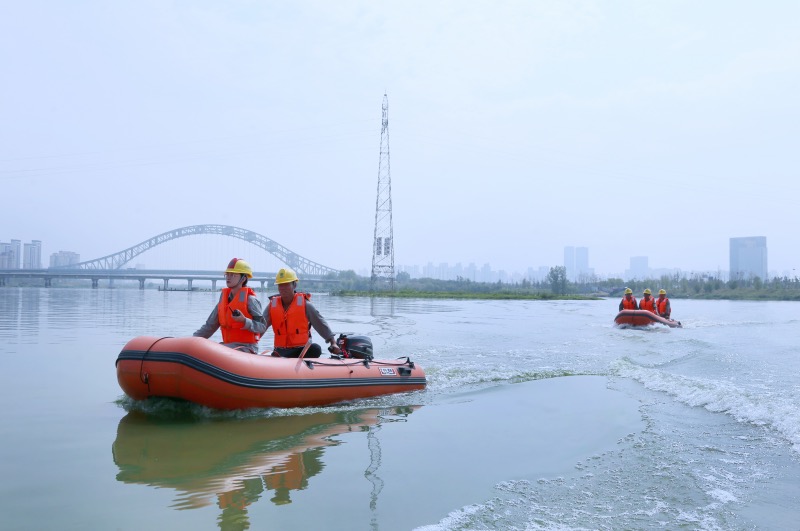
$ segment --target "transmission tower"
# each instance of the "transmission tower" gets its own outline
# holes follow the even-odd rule
[[[374,235],[371,280],[371,290],[394,290],[394,249],[392,215],[391,186],[388,119],[388,97],[384,93],[382,107],[382,123],[380,147]]]

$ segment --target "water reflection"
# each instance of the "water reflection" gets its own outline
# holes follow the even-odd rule
[[[373,317],[393,317],[395,314],[395,297],[380,297],[370,296],[370,315]]]
[[[249,527],[248,507],[264,497],[277,506],[292,503],[292,491],[309,488],[309,481],[326,467],[323,458],[325,447],[340,444],[334,436],[349,432],[368,431],[372,460],[365,477],[373,484],[373,510],[380,490],[380,481],[377,477],[380,453],[374,433],[382,422],[402,421],[419,406],[403,406],[394,408],[331,412],[239,420],[168,420],[137,411],[130,412],[120,420],[112,451],[114,462],[119,468],[117,481],[173,489],[178,493],[172,507],[179,510],[196,508],[216,504],[220,510],[218,524],[221,529],[245,529]]]
[[[40,329],[42,289],[9,287],[3,288],[0,298],[0,337],[18,340],[22,342],[29,343],[33,341],[32,334]]]
[[[20,314],[20,306],[21,290],[18,288],[4,288],[0,300],[0,330],[17,330],[19,326]]]

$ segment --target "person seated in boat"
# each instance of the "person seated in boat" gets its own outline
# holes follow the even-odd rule
[[[619,305],[619,311],[626,310],[635,310],[639,309],[637,301],[633,294],[632,290],[629,288],[625,288],[624,296]]]
[[[655,300],[652,296],[652,291],[648,288],[643,291],[643,299],[639,301],[639,310],[646,310],[652,313],[656,314]]]
[[[225,271],[225,277],[226,287],[222,289],[219,301],[210,314],[206,321],[192,336],[209,338],[220,328],[223,338],[222,344],[231,348],[254,354],[258,354],[258,342],[260,338],[266,331],[267,327],[265,323],[261,304],[255,292],[247,286],[248,279],[252,278],[252,268],[245,260],[233,258]]]
[[[265,316],[266,328],[273,327],[274,337],[274,349],[272,356],[291,358],[299,358],[307,343],[311,343],[304,356],[308,358],[319,358],[322,352],[320,345],[311,342],[311,326],[329,344],[328,351],[338,354],[342,352],[336,344],[334,334],[324,318],[310,302],[311,294],[296,291],[298,280],[296,273],[290,268],[283,268],[278,271],[276,278],[279,294],[271,296]]]
[[[658,299],[656,300],[656,304],[657,314],[662,317],[667,319],[671,319],[671,307],[669,299],[666,296],[666,292],[664,289],[660,289]]]

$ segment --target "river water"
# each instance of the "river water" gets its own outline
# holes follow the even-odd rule
[[[189,336],[205,319],[218,297],[215,293],[117,289],[18,288],[0,287],[0,490],[0,528],[17,530],[66,529],[428,529],[800,529],[800,303],[673,300],[673,314],[685,328],[617,329],[612,324],[618,301],[446,301],[345,298],[316,294],[312,299],[335,331],[371,336],[377,357],[409,356],[427,370],[428,387],[423,391],[322,408],[220,412],[167,400],[133,401],[121,394],[113,363],[124,344],[135,335]]]

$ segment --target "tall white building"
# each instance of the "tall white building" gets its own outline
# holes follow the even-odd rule
[[[760,236],[754,237],[738,237],[730,238],[730,280],[752,279],[757,277],[763,280],[767,280],[767,246],[766,237]]]
[[[19,269],[20,265],[21,247],[21,241],[12,239],[10,243],[6,242],[0,242],[0,269]]]
[[[25,243],[23,247],[23,269],[42,269],[41,256],[41,241],[37,240],[33,240],[29,243]]]

